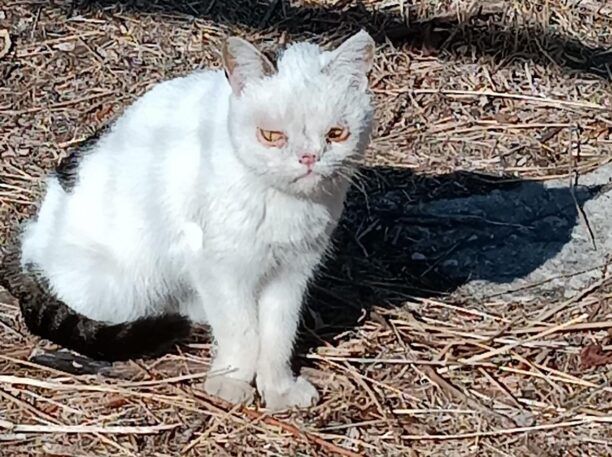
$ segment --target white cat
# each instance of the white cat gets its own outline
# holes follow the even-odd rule
[[[210,325],[217,348],[204,389],[231,402],[250,402],[254,394],[253,381],[268,408],[276,410],[294,406],[308,406],[318,401],[317,391],[306,379],[294,376],[289,365],[306,286],[327,248],[330,236],[341,214],[350,177],[369,140],[373,110],[366,77],[374,56],[374,42],[366,32],[360,32],[329,53],[312,44],[298,43],[286,49],[275,66],[253,46],[240,38],[229,38],[223,50],[225,71],[204,71],[159,84],[137,101],[86,153],[75,156],[51,178],[37,217],[27,225],[22,238],[20,274],[41,277],[53,296],[51,311],[42,309],[50,303],[27,295],[13,282],[12,286],[26,303],[24,315],[33,331],[86,354],[114,360],[132,356],[150,346],[160,346],[183,334],[185,318]]]

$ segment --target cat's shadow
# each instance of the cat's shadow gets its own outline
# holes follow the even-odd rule
[[[504,284],[526,276],[558,253],[571,238],[573,229],[580,221],[577,205],[581,206],[598,193],[599,187],[550,187],[540,182],[502,179],[472,173],[460,172],[439,176],[424,176],[396,168],[375,167],[362,170],[358,185],[353,187],[347,200],[346,209],[335,236],[335,253],[324,263],[311,287],[304,321],[307,329],[301,350],[305,351],[324,342],[333,342],[336,335],[358,325],[374,306],[401,306],[408,297],[433,297],[448,294],[470,281],[481,280]]]

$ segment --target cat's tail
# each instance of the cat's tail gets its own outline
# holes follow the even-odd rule
[[[54,297],[44,277],[33,268],[24,271],[21,266],[19,248],[13,245],[6,247],[0,247],[0,285],[19,301],[21,312],[28,329],[34,334],[60,345],[97,360],[114,361],[159,355],[171,349],[175,343],[186,338],[190,332],[191,324],[188,318],[177,314],[144,317],[131,322],[116,324],[109,324],[91,319],[74,311],[61,301]]]

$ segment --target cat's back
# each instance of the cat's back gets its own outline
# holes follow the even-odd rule
[[[69,177],[53,173],[47,180],[47,190],[36,218],[32,221],[24,238],[28,254],[32,245],[32,256],[40,258],[50,245],[60,249],[61,245],[95,245],[97,252],[101,249],[116,251],[130,257],[146,238],[141,227],[149,227],[144,233],[155,236],[156,220],[160,219],[160,204],[171,200],[169,194],[178,186],[188,186],[200,151],[198,134],[208,108],[213,111],[224,103],[222,99],[226,83],[222,71],[198,71],[187,76],[159,83],[143,95],[124,112],[97,141],[75,156]]]
[[[143,202],[150,201],[152,197],[174,185],[173,179],[188,184],[201,153],[201,130],[211,122],[208,113],[213,112],[222,117],[230,90],[222,72],[216,71],[197,71],[192,74],[159,83],[134,102],[111,126],[109,130],[86,154],[78,167],[78,181],[70,199],[74,206],[79,202],[84,206],[103,207],[113,211],[116,217],[118,211],[139,215],[144,211]]]
[[[104,208],[116,218],[125,215],[124,221],[133,219],[132,215],[144,217],[144,203],[165,190],[172,184],[169,180],[183,172],[183,181],[193,174],[189,170],[194,168],[201,152],[199,135],[203,125],[209,123],[206,112],[220,112],[227,103],[223,94],[229,91],[223,73],[218,71],[196,71],[190,75],[165,81],[156,85],[125,110],[110,128],[82,157],[75,170],[74,189],[68,189],[68,207],[72,209],[79,224],[92,225],[90,221],[83,221],[79,216],[84,208]]]
[[[200,123],[207,120],[211,113],[222,114],[227,99],[231,90],[222,71],[197,71],[187,76],[177,78],[159,83],[138,99],[118,120],[115,127],[115,135],[119,137],[126,135],[130,138],[148,138],[155,141],[182,136],[180,132],[192,132],[197,129]]]

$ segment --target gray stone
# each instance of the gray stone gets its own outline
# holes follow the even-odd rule
[[[463,294],[481,298],[499,294],[516,298],[529,298],[546,291],[557,290],[570,297],[602,276],[603,267],[609,260],[612,253],[612,163],[580,178],[579,185],[573,188],[574,199],[567,180],[548,181],[542,185],[527,182],[510,191],[494,191],[487,195],[435,202],[428,209],[429,213],[444,214],[451,218],[455,215],[483,217],[480,227],[472,230],[484,232],[476,236],[465,226],[460,229],[470,234],[469,242],[452,253],[452,257],[459,262],[458,268],[450,270],[448,260],[442,263],[443,273],[454,279],[468,269],[476,279],[466,283],[458,289]],[[580,215],[576,202],[581,207],[584,218]]]

